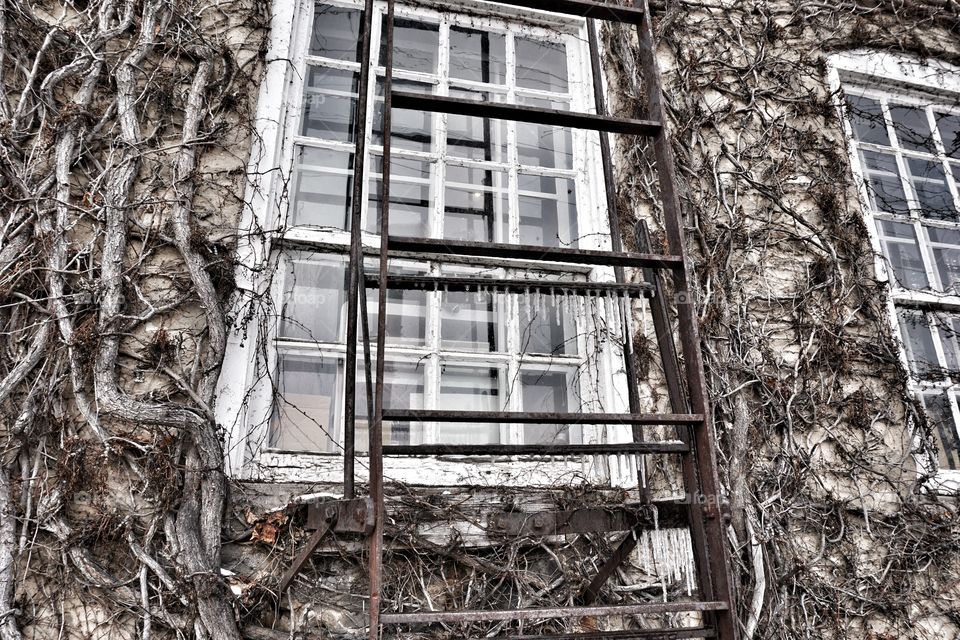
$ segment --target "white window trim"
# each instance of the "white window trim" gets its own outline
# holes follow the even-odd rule
[[[278,481],[342,482],[342,457],[334,455],[277,453],[259,450],[251,426],[269,424],[276,352],[272,331],[259,311],[261,302],[275,296],[278,279],[271,277],[277,266],[272,244],[287,204],[281,187],[290,182],[296,136],[283,133],[295,131],[299,106],[286,104],[288,95],[298,95],[296,72],[306,64],[305,38],[314,3],[310,0],[274,3],[264,81],[260,89],[243,209],[238,234],[236,281],[238,288],[231,310],[238,323],[230,333],[214,413],[225,434],[225,467],[228,474],[239,479]],[[386,477],[414,484],[466,484],[547,486],[605,482],[617,486],[636,486],[636,461],[630,456],[568,460],[500,460],[463,462],[449,457],[431,459],[387,458]],[[579,219],[589,219],[591,228],[602,229],[607,226],[603,181],[600,171],[598,138],[574,129],[575,169],[578,193],[591,207],[577,210]],[[584,83],[591,73],[586,44],[586,21],[468,1],[463,6],[474,5],[483,14],[541,22],[543,29],[567,29],[566,41],[580,43],[579,65],[571,65],[572,81]],[[627,382],[622,363],[609,347],[599,350],[601,375],[614,382],[601,388],[608,406],[625,402]],[[632,438],[629,426],[609,425],[584,436],[584,442],[626,442]],[[571,91],[572,109],[592,112],[592,91]],[[297,228],[284,232],[284,241],[316,242],[319,238],[309,229]],[[609,249],[608,241],[597,234],[580,242],[582,248]],[[365,481],[367,471],[363,456],[357,458],[357,481]],[[495,23],[498,18],[475,18],[470,25]],[[377,239],[364,233],[364,246],[377,247]],[[531,27],[531,33],[547,34],[538,27]],[[368,189],[369,175],[364,175],[364,190]],[[369,98],[372,105],[374,86],[371,82]],[[335,243],[348,242],[349,233]],[[354,5],[349,0],[334,4]],[[398,7],[398,16],[407,9]],[[374,36],[379,28],[374,20]]]
[[[880,91],[863,91],[865,95],[873,93],[896,97],[898,102],[916,102],[915,93],[954,94],[960,99],[960,67],[934,60],[923,61],[906,55],[866,50],[858,50],[833,54],[828,57],[828,80],[832,94],[836,97],[846,138],[844,142],[856,181],[870,241],[874,252],[877,277],[880,282],[887,282],[890,293],[886,302],[888,318],[893,334],[900,344],[899,356],[904,370],[909,370],[907,350],[901,337],[896,303],[911,305],[927,303],[945,311],[960,310],[960,295],[954,295],[905,289],[898,286],[885,258],[875,220],[880,219],[892,219],[896,216],[875,216],[872,212],[863,167],[855,147],[847,142],[853,139],[852,125],[845,112],[842,98],[844,86],[880,86]],[[960,491],[960,470],[938,469],[924,487],[931,492],[952,493]],[[914,457],[921,472],[931,475],[937,463],[924,455]],[[930,283],[938,281],[931,272],[932,260],[922,248],[921,252]],[[908,391],[923,403],[920,394],[924,389],[911,380],[908,384]],[[955,424],[960,425],[960,412],[956,398],[952,403]],[[941,355],[938,332],[933,332],[936,347]],[[949,385],[949,390],[960,393],[960,385]],[[900,167],[904,182],[908,180],[908,174]],[[904,193],[911,199],[912,189],[905,189]],[[954,112],[959,111],[954,104],[947,108]],[[902,219],[898,221],[910,223],[913,219]],[[934,126],[934,134],[939,140],[939,133]],[[891,136],[891,141],[898,144],[895,136]]]

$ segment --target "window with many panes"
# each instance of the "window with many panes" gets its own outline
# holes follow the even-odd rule
[[[281,152],[291,168],[290,178],[279,182],[277,235],[270,250],[278,265],[273,294],[280,315],[270,334],[271,407],[259,448],[276,452],[338,453],[342,450],[346,308],[346,276],[355,162],[354,157],[360,63],[359,34],[363,17],[360,2],[305,2],[292,34]],[[594,412],[626,410],[625,390],[607,381],[623,378],[616,341],[604,328],[617,319],[611,299],[541,295],[405,291],[390,291],[387,312],[385,407],[495,411]],[[393,110],[389,235],[609,250],[596,158],[596,134],[571,129],[461,116]],[[395,14],[394,89],[584,112],[594,109],[583,21],[539,24],[529,16],[480,17],[398,5]],[[384,425],[386,444],[596,442],[599,426],[393,423]],[[434,262],[411,256],[391,262],[392,272],[441,276],[475,275],[495,279],[607,280],[610,269],[545,263]],[[372,273],[379,230],[378,188],[382,166],[382,48],[374,46],[372,66],[377,80],[369,89],[372,108],[362,125],[369,142],[363,180],[363,240]],[[366,447],[367,402],[361,361],[357,381],[357,444]],[[371,332],[376,330],[376,289],[367,294]],[[372,38],[378,43],[382,31],[384,7],[377,5]]]
[[[849,77],[843,84],[847,117],[857,166],[885,269],[890,281],[894,311],[901,336],[913,393],[923,402],[938,442],[940,471],[960,470],[960,405],[960,341],[960,220],[960,111],[955,93],[929,93],[916,85],[893,86],[882,77],[873,78]]]

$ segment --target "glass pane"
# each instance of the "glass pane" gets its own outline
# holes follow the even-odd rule
[[[947,185],[941,161],[934,161],[912,158],[907,158],[907,164],[913,187],[924,217],[934,219],[956,221],[957,214],[953,199]]]
[[[578,315],[579,299],[575,296],[529,294],[520,297],[520,353],[560,355],[574,355],[578,352],[575,319]]]
[[[466,292],[444,292],[441,297],[440,321],[441,325],[441,348],[446,350],[492,352],[502,350],[502,332],[497,312],[502,294]],[[445,276],[465,275],[461,272],[444,272]]]
[[[952,229],[945,229],[934,227],[925,227],[929,239],[933,248],[934,265],[940,278],[940,289],[944,291],[955,289],[960,282],[960,230]]]
[[[925,109],[916,107],[900,106],[891,105],[889,108],[898,140],[902,148],[915,151],[935,152],[935,147]]]
[[[936,314],[934,316],[945,358],[945,367],[950,373],[960,372],[960,317],[943,314]]]
[[[914,225],[881,220],[878,223],[883,253],[892,268],[897,284],[901,287],[909,289],[921,289],[928,288],[929,284],[918,244],[916,239]]]
[[[848,111],[856,139],[861,142],[871,143],[889,146],[889,139],[880,103],[873,99],[855,96],[847,96]]]
[[[936,113],[935,117],[940,134],[944,147],[946,155],[951,158],[960,159],[960,115]]]
[[[289,257],[283,282],[284,288],[279,335],[284,338],[308,340],[320,342],[337,342],[340,338],[340,330],[345,300],[346,267],[342,260],[332,259],[321,260],[309,259],[306,253],[297,252]]]
[[[922,313],[912,312],[900,312],[899,319],[904,341],[907,347],[908,361],[911,372],[918,376],[925,376],[941,369],[931,333],[928,317]]]
[[[938,448],[938,460],[940,469],[960,469],[960,438],[958,438],[957,426],[954,421],[952,409],[952,401],[949,395],[943,392],[932,392],[923,394],[923,401]]]
[[[411,362],[384,362],[384,409],[424,409],[424,368],[421,363]],[[356,451],[365,453],[369,451],[368,408],[365,379],[362,366],[358,370],[356,398],[356,426],[355,433]],[[383,445],[403,445],[416,444],[422,440],[421,431],[422,423],[406,421],[383,421]]]
[[[861,150],[867,177],[867,184],[873,210],[903,215],[909,215],[909,207],[904,193],[895,155],[866,150]]]
[[[433,130],[434,115],[430,112],[401,109],[392,109],[391,133],[392,148],[428,152],[432,150]],[[376,110],[374,115],[373,130],[373,138],[374,144],[383,145],[383,93],[384,87],[382,79],[378,77]],[[399,79],[393,79],[393,90],[423,93],[432,93],[432,86],[427,84]]]
[[[516,59],[516,83],[518,87],[563,93],[567,92],[568,88],[567,76],[567,60],[565,46],[560,43],[553,43],[533,40],[517,37],[515,41]]]
[[[542,167],[565,169],[573,169],[572,133],[569,128],[526,123],[517,126],[517,136],[518,156],[521,164]],[[569,103],[520,97],[519,102],[524,105],[546,109],[569,110]]]
[[[393,68],[432,74],[436,74],[439,42],[439,26],[435,24],[428,24],[404,18],[394,18],[394,37]],[[384,66],[386,59],[386,17],[384,17],[380,55],[380,64]]]
[[[473,411],[498,411],[505,410],[501,403],[500,386],[501,371],[497,367],[475,367],[443,365],[440,380],[440,390],[437,407],[442,410]],[[500,442],[500,425],[493,423],[470,423],[466,424],[439,424],[439,442],[443,444],[494,444]]]
[[[427,292],[399,289],[387,289],[387,344],[421,345],[425,342],[427,296]],[[376,338],[378,330],[378,303],[379,293],[377,289],[367,289],[367,308],[371,340]],[[427,268],[407,267],[398,267],[390,265],[390,273],[394,275],[425,275]],[[377,264],[369,261],[366,266],[368,275],[377,273]]]
[[[570,402],[571,390],[573,386],[572,372],[542,371],[531,371],[527,370],[520,373],[523,404],[523,411],[534,412],[566,413],[571,411]],[[522,426],[525,444],[569,444],[571,440],[571,429],[569,425],[530,424]]]
[[[332,452],[337,450],[339,435],[337,391],[338,363],[335,358],[303,356],[280,353],[278,365],[279,370],[277,396],[270,432],[269,447],[285,451]]]
[[[507,162],[507,152],[507,132],[506,123],[501,120],[448,114],[447,154],[453,157],[464,158],[480,161]],[[450,97],[492,102],[500,100],[489,92],[481,92],[451,89]]]
[[[488,83],[504,84],[506,59],[505,46],[505,38],[503,34],[491,33],[462,27],[452,26],[450,30],[450,77]]]
[[[353,153],[308,147],[297,147],[295,157],[293,195],[288,224],[319,226],[345,230],[349,228],[350,210],[353,192]],[[334,174],[327,170],[340,171]]]
[[[303,100],[303,112],[300,130],[300,135],[342,142],[352,142],[354,138],[355,114],[359,77],[355,72],[310,65],[307,69]]]
[[[433,206],[432,179],[434,168],[433,163],[419,160],[392,156],[391,163],[389,233],[393,235],[425,237],[429,234],[429,219]],[[374,173],[371,182],[369,197],[370,206],[366,226],[368,233],[380,234],[380,199],[382,163],[382,156],[374,156]]]
[[[559,247],[577,247],[577,219],[575,185],[572,179],[533,175],[520,173],[518,179],[520,193],[519,200],[520,244]]]
[[[321,4],[316,4],[309,51],[310,55],[327,57],[339,60],[354,61],[359,61],[359,36],[363,22],[363,12],[358,9],[338,7]]]
[[[447,166],[447,186],[445,192],[443,237],[447,239],[489,242],[505,242],[508,219],[507,173],[498,171],[490,171],[474,168]]]

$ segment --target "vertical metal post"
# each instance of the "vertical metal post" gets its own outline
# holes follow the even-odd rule
[[[374,0],[366,0],[365,5],[360,47],[361,55],[357,106],[354,127],[355,149],[353,161],[354,170],[350,224],[351,237],[346,291],[347,295],[347,314],[344,407],[344,495],[347,500],[355,497],[355,453],[356,391],[356,372],[358,320],[358,295],[365,295],[362,280],[363,261],[361,239],[361,217],[363,209],[363,187],[366,152],[366,119],[370,78],[371,46]]]
[[[704,523],[710,551],[708,559],[714,592],[731,605],[727,610],[714,613],[718,636],[722,640],[735,640],[738,636],[738,629],[733,617],[735,609],[726,559],[724,530],[719,511],[719,484],[715,455],[716,446],[706,389],[697,318],[689,284],[688,266],[685,260],[683,266],[673,269],[681,346],[684,359],[687,385],[692,411],[705,415],[704,425],[694,429],[694,440],[696,444],[696,458],[703,498],[711,503],[706,505]],[[664,214],[664,221],[670,253],[677,256],[684,256],[683,221],[674,170],[674,158],[667,130],[651,16],[647,0],[636,0],[637,6],[643,10],[643,19],[638,28],[640,62],[648,100],[648,117],[661,122],[662,128],[654,139],[654,151]]]
[[[383,477],[382,423],[383,413],[388,280],[389,229],[392,117],[392,87],[394,19],[394,0],[387,0],[384,41],[385,58],[383,62],[385,73],[383,84],[384,98],[382,122],[383,154],[380,198],[381,212],[379,229],[380,239],[379,265],[378,326],[377,336],[374,416],[370,422],[369,435],[369,452],[370,494],[375,510],[374,525],[370,540],[369,563],[370,597],[369,608],[369,640],[378,640],[380,624],[380,595],[382,584],[382,561],[385,517]]]
[[[620,221],[616,203],[616,193],[609,139],[607,132],[599,131],[600,148],[612,252],[623,252],[623,244],[620,229]],[[625,369],[628,380],[628,398],[631,413],[640,413],[639,392],[637,386],[638,379],[633,348],[633,336],[628,334],[630,307],[630,302],[621,298],[619,307],[624,336],[623,350]],[[588,39],[591,63],[595,106],[598,116],[608,116],[604,97],[597,34],[596,21],[592,18],[587,20]],[[614,266],[615,278],[618,283],[625,282],[625,272],[623,266]],[[643,441],[642,428],[638,425],[633,425],[634,440]]]

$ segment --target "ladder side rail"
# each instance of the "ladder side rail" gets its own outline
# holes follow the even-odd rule
[[[687,386],[692,410],[707,417],[702,427],[694,430],[696,457],[701,486],[706,500],[713,501],[704,508],[711,512],[705,521],[708,540],[712,547],[709,559],[714,591],[730,603],[730,609],[714,614],[719,637],[723,640],[737,640],[738,628],[731,612],[733,600],[729,570],[726,560],[725,533],[719,513],[719,480],[716,465],[716,443],[710,416],[696,310],[690,294],[690,277],[685,259],[682,266],[673,270],[675,289],[679,295],[686,295],[686,300],[677,300],[680,340],[685,363]],[[664,221],[670,252],[678,256],[685,256],[683,222],[674,169],[674,156],[666,128],[666,115],[664,107],[652,23],[647,0],[634,0],[645,13],[638,30],[641,71],[648,98],[648,115],[658,120],[664,125],[654,140],[654,151],[664,211]]]
[[[388,239],[390,204],[393,57],[394,41],[394,0],[387,0],[385,24],[386,30],[382,37],[385,51],[384,70],[384,98],[382,120],[382,177],[380,183],[380,225],[378,312],[378,322],[375,370],[375,392],[374,413],[369,425],[369,491],[375,510],[373,530],[371,534],[368,560],[370,588],[368,640],[378,640],[380,635],[383,546],[385,522],[383,467],[383,430],[385,351],[387,312],[387,290],[389,247]]]
[[[366,0],[364,7],[364,17],[361,38],[361,57],[357,107],[354,128],[354,178],[352,198],[349,261],[347,277],[347,311],[344,407],[344,498],[349,499],[355,497],[355,472],[356,368],[358,321],[358,297],[362,289],[361,276],[363,265],[361,230],[361,219],[364,200],[362,195],[366,150],[366,118],[371,71],[371,47],[374,0]]]

